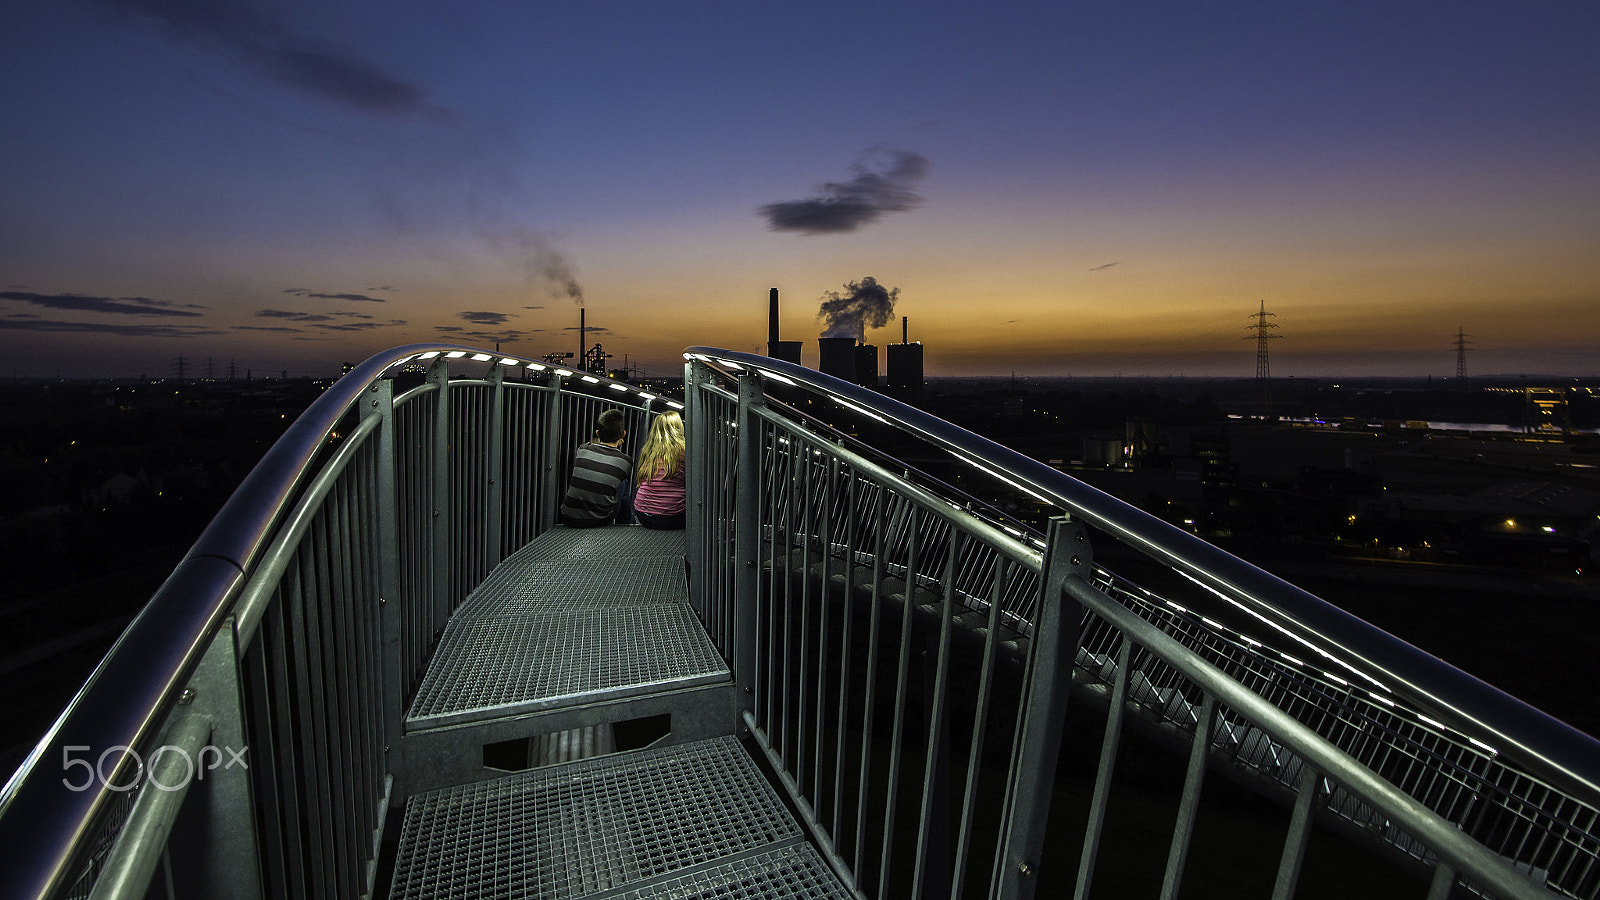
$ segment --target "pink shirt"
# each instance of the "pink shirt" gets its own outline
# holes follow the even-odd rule
[[[673,515],[685,511],[685,461],[674,476],[663,477],[664,465],[657,468],[655,475],[643,481],[636,490],[633,499],[633,506],[636,511],[649,515],[662,516]]]

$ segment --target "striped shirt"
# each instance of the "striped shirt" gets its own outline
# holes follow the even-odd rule
[[[633,504],[636,511],[649,515],[666,516],[684,512],[686,504],[685,495],[685,465],[681,462],[678,472],[669,477],[663,477],[664,465],[658,466],[655,474],[641,483],[635,492]]]
[[[617,514],[619,488],[629,479],[632,468],[632,457],[618,448],[595,442],[589,442],[580,446],[575,453],[571,480],[560,509],[561,519],[580,525],[610,523]]]

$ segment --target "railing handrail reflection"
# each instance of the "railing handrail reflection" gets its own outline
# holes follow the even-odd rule
[[[1226,600],[1230,600],[1295,640],[1380,681],[1370,687],[1494,749],[1500,758],[1573,797],[1600,798],[1600,742],[1541,711],[1301,589],[1178,528],[1040,462],[878,392],[788,362],[753,354],[699,346],[687,349],[684,357],[711,363],[733,377],[749,370],[812,394],[925,441],[1092,526],[1110,538],[1176,570]]]

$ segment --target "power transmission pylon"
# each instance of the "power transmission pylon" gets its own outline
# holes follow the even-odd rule
[[[1270,369],[1268,349],[1268,340],[1282,338],[1281,334],[1271,333],[1268,329],[1277,329],[1278,325],[1266,320],[1276,315],[1265,310],[1263,299],[1259,312],[1249,317],[1257,320],[1255,325],[1249,326],[1249,330],[1255,332],[1254,337],[1257,343],[1257,352],[1256,381],[1261,390],[1264,408],[1270,408]]]
[[[1459,388],[1464,388],[1467,379],[1466,354],[1471,348],[1467,345],[1472,343],[1465,338],[1464,329],[1458,328],[1458,333],[1455,343],[1457,361],[1456,370],[1456,376]]]

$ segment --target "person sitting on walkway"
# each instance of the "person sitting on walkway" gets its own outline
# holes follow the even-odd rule
[[[560,521],[568,527],[583,528],[611,525],[617,518],[618,512],[627,504],[626,489],[631,475],[632,458],[620,448],[626,437],[625,416],[621,410],[613,408],[599,414],[594,439],[583,444],[575,452],[571,480],[560,508]]]
[[[677,412],[667,411],[653,419],[645,444],[639,453],[637,476],[638,487],[633,498],[634,514],[640,524],[651,529],[681,529],[685,527],[685,439],[682,419]]]

